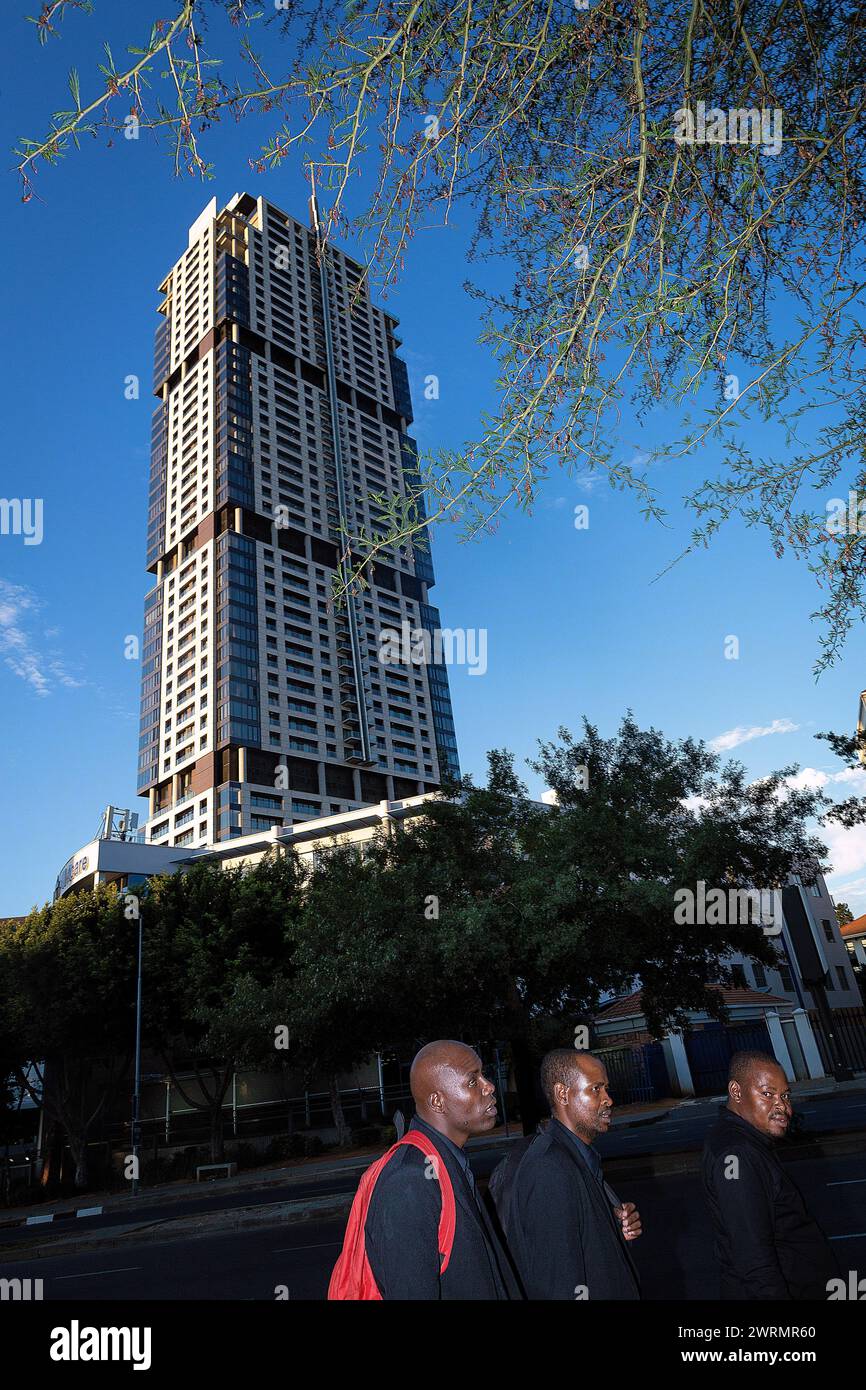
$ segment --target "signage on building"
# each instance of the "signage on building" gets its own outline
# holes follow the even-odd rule
[[[67,887],[79,877],[88,872],[89,866],[89,858],[86,854],[69,859],[58,876],[55,889],[55,897],[62,893]]]

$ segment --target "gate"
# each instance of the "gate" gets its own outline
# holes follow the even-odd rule
[[[593,1055],[603,1062],[608,1074],[610,1092],[615,1103],[620,1105],[654,1100],[667,1095],[670,1089],[661,1046],[658,1042],[646,1044],[606,1049],[595,1049]]]
[[[866,1012],[862,1009],[832,1009],[831,1014],[837,1046],[842,1061],[855,1072],[866,1070]],[[809,1014],[825,1074],[833,1075],[832,1057],[826,1036],[824,1022],[814,1009]]]
[[[696,1095],[722,1095],[726,1092],[730,1057],[739,1050],[759,1051],[774,1056],[767,1024],[762,1020],[756,1020],[747,1024],[734,1026],[724,1026],[718,1022],[707,1025],[701,1030],[686,1033],[684,1038],[687,1057]]]

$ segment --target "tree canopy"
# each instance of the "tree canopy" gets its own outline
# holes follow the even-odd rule
[[[683,499],[696,520],[689,548],[701,547],[733,516],[765,530],[777,555],[790,548],[813,568],[821,586],[822,667],[833,660],[855,618],[866,616],[859,495],[866,497],[862,272],[866,123],[866,10],[857,0],[805,5],[799,0],[751,0],[718,7],[703,0],[460,0],[443,7],[432,0],[280,0],[272,10],[237,0],[176,0],[120,62],[106,46],[97,73],[70,72],[71,105],[18,145],[16,164],[29,200],[36,174],[90,134],[148,130],[169,142],[175,172],[212,177],[219,122],[257,114],[271,121],[272,133],[250,156],[253,170],[271,170],[290,158],[305,161],[326,197],[329,229],[358,236],[381,283],[393,283],[413,232],[465,203],[471,214],[473,256],[501,262],[500,289],[466,286],[483,304],[483,336],[496,362],[496,404],[472,440],[426,457],[409,492],[387,501],[381,530],[346,538],[357,564],[366,568],[382,545],[423,541],[425,522],[455,521],[467,538],[490,528],[508,507],[531,508],[551,468],[600,477],[634,495],[647,518],[664,515],[650,469],[625,460],[620,421],[665,409],[665,443],[647,446],[644,461],[702,456],[712,442],[722,463]],[[80,0],[53,0],[32,18],[42,43],[59,36],[93,8]],[[855,494],[854,523],[828,525],[829,491]]]

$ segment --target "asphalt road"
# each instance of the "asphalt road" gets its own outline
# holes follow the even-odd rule
[[[36,1244],[59,1235],[93,1235],[135,1222],[147,1223],[214,1212],[353,1192],[365,1162],[357,1168],[284,1183],[274,1182],[263,1188],[222,1188],[219,1184],[209,1185],[195,1196],[166,1194],[165,1199],[139,1208],[132,1203],[113,1208],[100,1215],[48,1226],[14,1227],[0,1231],[0,1245],[7,1247]],[[680,1104],[672,1113],[660,1111],[635,1123],[615,1122],[610,1132],[596,1142],[603,1159],[636,1158],[646,1155],[700,1150],[707,1129],[714,1120],[723,1097]],[[853,1093],[825,1098],[809,1098],[796,1108],[802,1119],[802,1135],[866,1130],[866,1093]],[[479,1178],[487,1177],[507,1150],[506,1140],[501,1148],[480,1148],[469,1144],[473,1168]],[[98,1204],[98,1198],[80,1198],[80,1205]]]
[[[663,1112],[627,1127],[614,1126],[609,1134],[598,1141],[598,1148],[604,1157],[630,1157],[648,1153],[665,1153],[701,1148],[706,1130],[716,1117],[720,1106],[727,1098],[720,1096],[712,1099],[681,1103],[673,1112]],[[861,1092],[823,1097],[808,1097],[795,1106],[795,1112],[800,1118],[802,1136],[866,1129],[866,1095]]]
[[[20,1261],[0,1269],[0,1277],[43,1278],[44,1300],[274,1300],[277,1287],[285,1287],[291,1300],[322,1300],[325,1295],[329,1276],[341,1242],[344,1222],[330,1221],[258,1227],[246,1231],[162,1242],[134,1243],[134,1237],[117,1248]],[[629,1180],[623,1174],[615,1183],[621,1199],[636,1201],[643,1217],[644,1235],[631,1247],[641,1273],[645,1299],[688,1300],[718,1297],[711,1231],[698,1175],[684,1174]],[[866,1276],[866,1166],[861,1155],[799,1161],[790,1168],[810,1208],[833,1242],[842,1274],[854,1269]]]

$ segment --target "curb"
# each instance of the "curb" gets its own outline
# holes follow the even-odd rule
[[[66,1219],[74,1219],[99,1215],[103,1213],[104,1209],[101,1205],[34,1215],[9,1221],[0,1222],[0,1229],[47,1224]]]
[[[145,1225],[119,1228],[113,1235],[83,1239],[62,1237],[42,1245],[0,1247],[0,1259],[5,1264],[19,1263],[35,1258],[49,1258],[69,1252],[114,1248],[124,1244],[209,1236],[229,1231],[281,1224],[296,1224],[342,1216],[348,1212],[355,1194],[347,1193],[293,1202],[286,1201],[229,1210],[192,1217],[168,1218]]]

